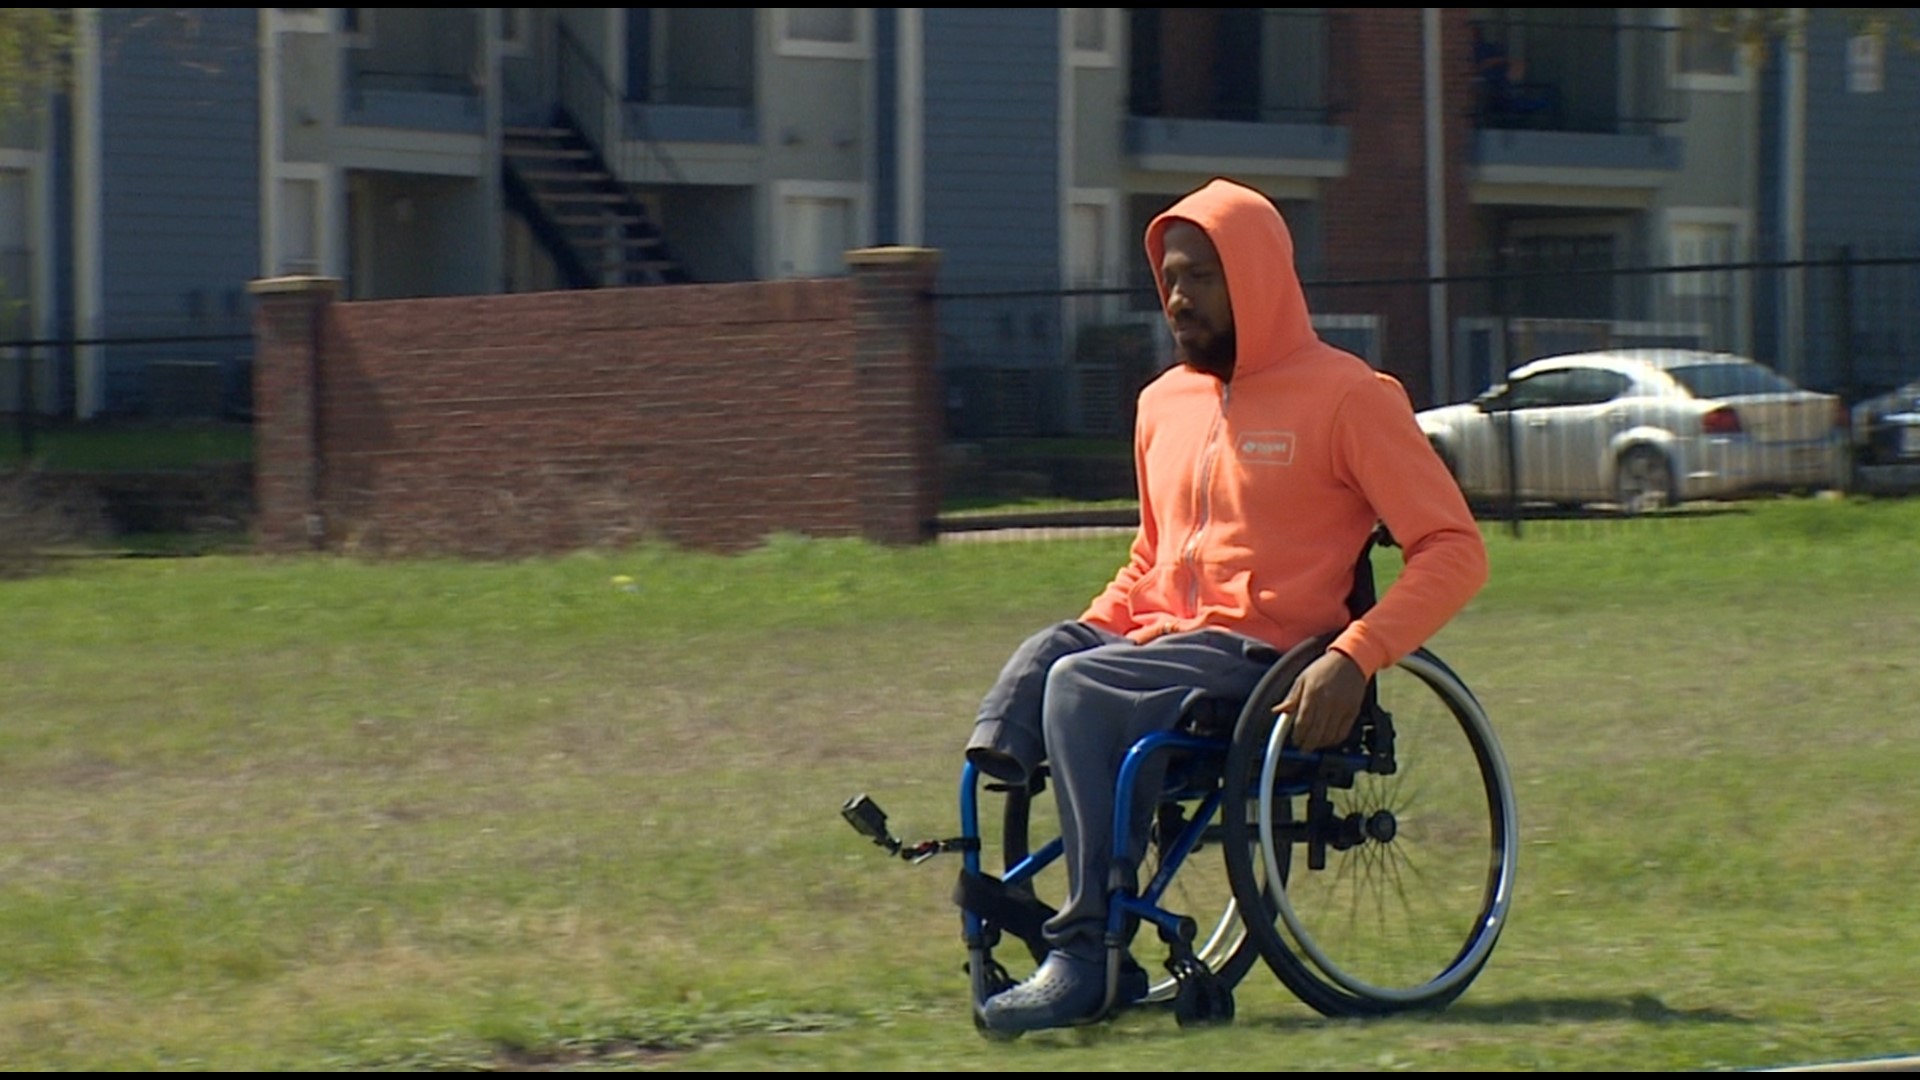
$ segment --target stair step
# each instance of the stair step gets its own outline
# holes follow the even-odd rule
[[[594,182],[601,182],[613,179],[610,173],[599,169],[582,170],[524,169],[519,172],[522,179],[529,181]]]
[[[663,280],[669,272],[679,269],[678,264],[669,262],[643,264],[610,264],[600,268],[600,272],[609,272],[620,275],[637,274]]]
[[[592,161],[594,156],[592,150],[567,150],[558,146],[549,150],[530,150],[509,146],[505,152],[509,161],[526,161],[529,167],[539,167],[553,161]]]
[[[503,129],[503,137],[510,139],[571,139],[576,137],[576,133],[570,128],[553,126],[508,126]]]
[[[616,204],[630,202],[631,197],[625,193],[596,191],[541,190],[537,195],[542,202],[563,203],[587,203]]]
[[[627,249],[645,249],[660,247],[663,241],[657,236],[626,238],[628,237],[574,239],[570,242],[575,249],[590,250],[614,248]]]
[[[645,215],[623,213],[610,211],[602,214],[590,214],[584,215],[572,214],[550,215],[550,221],[557,226],[566,227],[574,226],[591,227],[622,226],[644,224],[649,220]]]

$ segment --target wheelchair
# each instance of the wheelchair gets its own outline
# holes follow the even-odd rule
[[[1180,1026],[1227,1023],[1235,1014],[1234,989],[1261,960],[1300,1001],[1327,1017],[1362,1017],[1444,1007],[1463,993],[1486,965],[1509,915],[1516,872],[1518,837],[1512,779],[1490,720],[1466,684],[1441,659],[1423,647],[1375,675],[1348,739],[1334,748],[1306,753],[1288,744],[1291,719],[1273,712],[1305,669],[1334,639],[1327,635],[1298,644],[1276,660],[1245,702],[1202,701],[1172,730],[1146,736],[1128,750],[1117,780],[1108,915],[1108,995],[1096,1021],[1133,1006],[1170,1006]],[[886,815],[863,793],[843,804],[842,817],[875,843],[912,862],[955,851],[963,860],[956,887],[975,1024],[987,999],[1018,981],[1006,963],[1031,969],[1047,954],[1040,928],[1055,910],[1042,895],[1042,875],[1063,853],[1059,837],[1034,844],[1049,774],[1044,765],[1021,786],[990,781],[966,762],[959,789],[960,837],[907,846],[887,832]],[[1122,972],[1151,926],[1159,945],[1143,997],[1122,1001]],[[1371,550],[1392,540],[1381,531],[1361,555],[1349,608],[1357,617],[1373,600]],[[1143,807],[1137,780],[1154,758],[1165,759],[1164,780]],[[982,793],[1002,797],[998,838],[981,831]],[[986,855],[997,848],[998,866],[989,871]]]

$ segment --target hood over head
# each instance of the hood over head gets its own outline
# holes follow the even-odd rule
[[[1154,218],[1145,232],[1146,251],[1164,310],[1167,297],[1160,271],[1164,254],[1164,233],[1173,222],[1188,221],[1205,231],[1219,255],[1231,304],[1236,340],[1235,377],[1250,374],[1273,364],[1302,347],[1317,342],[1295,266],[1293,244],[1289,230],[1276,207],[1264,194],[1231,180],[1215,178]]]

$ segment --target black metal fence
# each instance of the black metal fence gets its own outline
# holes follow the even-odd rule
[[[1401,377],[1421,409],[1472,401],[1536,358],[1596,350],[1667,348],[1729,353],[1751,359],[1789,383],[1833,398],[1797,437],[1807,443],[1846,442],[1844,407],[1920,380],[1920,255],[1872,253],[1840,246],[1802,258],[1728,257],[1725,249],[1681,250],[1666,263],[1624,266],[1573,247],[1534,246],[1489,257],[1476,271],[1439,278],[1421,276],[1308,280],[1304,285],[1320,336]],[[1150,283],[1088,288],[979,288],[948,282],[937,298],[949,437],[959,443],[1063,439],[1125,440],[1131,431],[1133,398],[1143,385],[1172,361],[1171,345]],[[1506,463],[1507,503],[1519,504],[1526,463]],[[1619,442],[1596,480],[1618,495]],[[1664,468],[1684,474],[1707,468],[1674,450]],[[1668,497],[1683,500],[1697,481],[1682,474],[1669,485]],[[1850,479],[1838,465],[1816,483],[1845,487]],[[1571,463],[1580,453],[1557,444],[1548,454]],[[1747,441],[1758,443],[1758,413],[1749,411]],[[1106,495],[1129,494],[1123,481]]]
[[[1468,400],[1534,358],[1583,350],[1659,346],[1730,352],[1754,359],[1797,385],[1855,402],[1920,378],[1920,255],[1870,254],[1844,247],[1799,259],[1756,258],[1625,267],[1585,264],[1561,251],[1489,259],[1487,269],[1440,278],[1420,276],[1308,280],[1304,285],[1320,336],[1402,377],[1422,407]],[[949,283],[938,295],[942,371],[948,391],[950,434],[957,439],[1123,435],[1131,429],[1120,417],[1138,386],[1172,361],[1171,348],[1152,285],[993,287]],[[1445,311],[1445,335],[1432,333],[1431,312]]]
[[[0,339],[0,417],[4,417],[18,447],[31,458],[37,429],[82,418],[160,422],[211,420],[243,422],[251,420],[253,336],[249,329],[215,323],[194,332],[131,334],[106,336]]]

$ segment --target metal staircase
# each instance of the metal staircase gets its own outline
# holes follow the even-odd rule
[[[509,203],[529,224],[570,285],[575,288],[686,283],[693,279],[667,249],[666,242],[644,203],[612,171],[591,142],[558,109],[552,125],[539,127],[509,127],[504,133],[503,147],[505,188]]]

